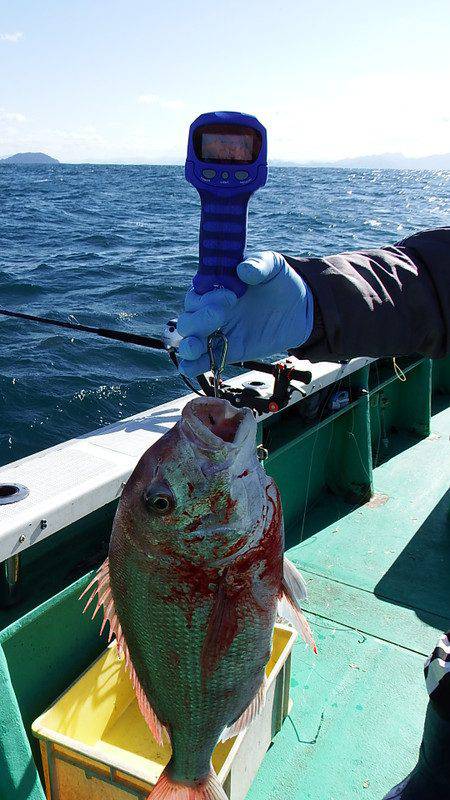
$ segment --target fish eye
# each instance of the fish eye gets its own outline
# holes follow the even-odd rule
[[[175,501],[172,493],[167,490],[163,491],[149,488],[144,494],[144,502],[146,507],[149,512],[158,516],[163,516],[170,513],[175,508]]]

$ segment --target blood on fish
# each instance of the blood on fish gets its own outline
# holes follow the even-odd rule
[[[246,468],[241,474],[236,477],[238,478],[242,478],[248,476],[249,472],[248,468],[247,470]]]
[[[235,509],[237,504],[237,500],[232,500],[231,497],[227,497],[224,516],[223,521],[224,524],[228,524]]]
[[[197,535],[184,540],[186,544],[190,545],[195,543],[199,543],[205,540],[205,536],[201,535]]]
[[[186,532],[191,533],[198,529],[202,523],[202,516],[198,516],[190,523],[185,527]]]
[[[213,534],[211,537],[212,540],[218,542],[219,544],[226,545],[228,541],[228,537],[227,536],[223,534],[217,533],[218,534]]]
[[[218,578],[218,570],[213,568],[206,568],[198,564],[194,564],[185,558],[179,556],[178,563],[172,565],[173,574],[177,576],[177,583],[171,587],[170,595],[166,598],[168,602],[173,602],[179,604],[185,612],[189,627],[192,625],[193,614],[197,605],[200,605],[202,600],[210,599],[213,595]]]
[[[255,596],[255,574],[257,570],[259,581],[265,577],[265,582],[272,586],[272,593],[281,594],[282,582],[282,560],[280,556],[283,536],[281,502],[278,490],[273,483],[276,493],[275,502],[266,488],[267,498],[273,508],[272,517],[263,537],[258,544],[236,559],[231,566],[227,568],[219,582],[215,601],[211,612],[201,657],[202,677],[204,681],[213,671],[218,661],[227,651],[242,626],[250,617],[263,618],[271,614],[271,610]],[[241,546],[248,537],[241,537]]]
[[[282,562],[280,558],[280,549],[282,545],[282,510],[280,496],[276,484],[271,484],[277,493],[275,501],[270,495],[268,488],[266,492],[267,498],[273,510],[269,525],[259,543],[242,555],[237,557],[233,567],[241,575],[247,574],[251,567],[264,567],[259,574],[259,578],[268,578],[274,587],[281,593],[282,581]]]
[[[247,540],[247,535],[243,535],[224,553],[225,557],[228,557],[235,554],[237,552],[244,546]]]

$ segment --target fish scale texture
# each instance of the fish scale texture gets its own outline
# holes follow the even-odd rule
[[[193,780],[208,772],[212,752],[224,728],[236,720],[250,703],[263,681],[265,667],[270,655],[271,637],[276,615],[277,597],[272,598],[272,607],[262,616],[248,616],[214,671],[205,681],[202,676],[202,653],[204,641],[215,598],[215,591],[200,605],[190,608],[192,598],[186,597],[187,611],[170,597],[171,574],[159,572],[156,576],[145,575],[136,557],[115,546],[110,553],[111,580],[116,609],[138,678],[160,721],[169,727],[173,750],[171,775]]]

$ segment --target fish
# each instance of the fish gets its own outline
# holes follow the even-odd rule
[[[257,423],[250,409],[237,409],[224,399],[198,397],[186,403],[178,422],[146,451],[124,487],[112,528],[108,557],[82,595],[90,592],[84,611],[96,600],[93,617],[103,608],[102,632],[109,622],[109,640],[114,636],[129,671],[140,710],[158,744],[169,739],[173,755],[150,794],[151,800],[226,800],[226,794],[213,769],[210,758],[217,743],[246,729],[263,709],[266,691],[265,667],[270,657],[273,631],[277,615],[292,623],[314,649],[314,640],[301,608],[306,595],[306,583],[294,565],[284,557],[284,534],[280,492],[258,460],[256,446]]]

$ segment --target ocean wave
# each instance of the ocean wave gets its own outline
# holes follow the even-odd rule
[[[45,294],[47,290],[43,287],[37,284],[14,281],[10,281],[0,285],[0,295],[3,297],[7,297],[16,296],[20,299],[35,297]]]
[[[365,219],[363,224],[369,226],[373,228],[377,228],[381,227],[382,224],[380,220],[374,219],[367,219],[366,221]]]
[[[93,234],[78,238],[74,240],[84,244],[107,248],[113,247],[120,244],[125,244],[128,240],[124,237],[117,234]]]
[[[54,171],[41,172],[26,168],[1,170],[2,214],[0,218],[0,304],[66,320],[70,312],[82,322],[158,335],[168,317],[178,313],[198,262],[198,231],[200,206],[196,193],[185,183],[181,167],[61,165]],[[179,396],[185,390],[165,353],[112,342],[93,336],[0,318],[0,464]],[[273,168],[266,187],[253,197],[249,212],[248,249],[275,249],[303,257],[392,243],[420,229],[449,224],[450,173]]]

